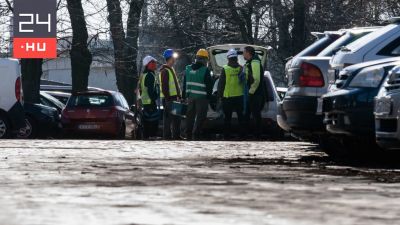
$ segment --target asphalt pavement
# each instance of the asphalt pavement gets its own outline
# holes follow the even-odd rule
[[[0,225],[103,225],[153,225],[224,224],[319,225],[398,224],[400,220],[400,166],[395,158],[362,160],[350,159],[333,159],[320,152],[314,145],[300,142],[168,142],[61,140],[2,140],[0,144]]]

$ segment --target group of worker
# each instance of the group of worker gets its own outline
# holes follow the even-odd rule
[[[214,82],[208,63],[210,59],[208,51],[204,49],[197,51],[194,64],[186,66],[184,73],[182,85],[174,69],[178,54],[171,49],[167,49],[163,54],[166,63],[160,67],[159,77],[156,75],[157,67],[157,60],[151,56],[146,56],[143,60],[144,71],[139,80],[139,87],[141,98],[143,121],[143,134],[145,139],[156,137],[160,118],[160,104],[163,104],[163,139],[168,140],[179,140],[184,136],[189,140],[198,140],[203,138],[203,125],[207,118],[208,106],[212,98]],[[229,50],[226,55],[228,64],[224,66],[220,75],[217,94],[221,102],[224,115],[224,137],[229,139],[232,133],[231,129],[232,113],[236,113],[240,124],[242,136],[252,133],[256,136],[260,136],[262,131],[261,113],[265,103],[265,86],[262,63],[253,47],[247,45],[242,54],[247,63],[243,66],[239,64],[239,52],[234,49]],[[185,135],[180,136],[181,118],[173,112],[174,102],[181,102],[187,104]],[[255,124],[253,132],[248,130],[251,117]]]

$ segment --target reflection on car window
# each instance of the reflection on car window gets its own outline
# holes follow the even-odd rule
[[[400,56],[400,45],[396,47],[391,53],[392,56]]]
[[[119,94],[121,101],[123,107],[127,109],[129,109],[129,105],[125,98],[122,94]]]
[[[107,95],[80,95],[76,96],[72,96],[68,104],[69,107],[109,107],[113,105],[113,101],[111,96]]]

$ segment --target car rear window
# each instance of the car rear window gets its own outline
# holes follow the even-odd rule
[[[69,99],[67,107],[109,107],[114,105],[113,99],[111,95],[101,94],[97,94],[99,95],[77,95],[71,96],[70,101]]]
[[[368,34],[370,33],[368,32],[365,32],[356,34],[352,33],[345,33],[347,34],[343,36],[334,42],[322,51],[318,56],[325,57],[333,56],[334,53],[342,47],[347,45],[351,43]]]
[[[296,57],[297,57],[316,56],[327,47],[330,45],[339,38],[341,37],[340,35],[333,34],[327,35],[326,36],[318,40],[311,45],[295,56]]]

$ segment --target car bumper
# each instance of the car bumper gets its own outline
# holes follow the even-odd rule
[[[373,110],[374,108],[372,99],[375,95],[375,93],[358,90],[352,90],[348,91],[341,91],[337,94],[333,94],[323,97],[323,111],[325,115],[324,122],[326,124],[326,128],[329,133],[339,135],[369,137],[373,137],[375,134],[374,117]]]
[[[63,121],[62,126],[63,130],[68,133],[73,134],[73,133],[88,134],[96,134],[113,135],[117,135],[120,130],[120,125],[116,122],[76,122],[70,123]]]
[[[325,132],[325,127],[323,123],[323,116],[315,114],[317,113],[318,97],[298,96],[286,96],[282,104],[283,109],[283,113],[286,117],[286,122],[287,126],[289,126],[291,131],[295,133],[297,132],[306,133],[321,133]]]
[[[400,105],[400,94],[388,95],[389,98],[385,98],[390,100],[390,105],[388,111],[384,113],[380,112],[376,112],[375,117],[376,136],[377,142],[379,146],[385,149],[392,150],[400,150],[400,120],[398,119],[399,115]],[[376,99],[377,102],[383,99]]]
[[[287,122],[287,118],[283,110],[283,104],[284,103],[280,102],[278,104],[278,111],[277,118],[277,122],[280,128],[287,132],[289,132],[292,130]]]

